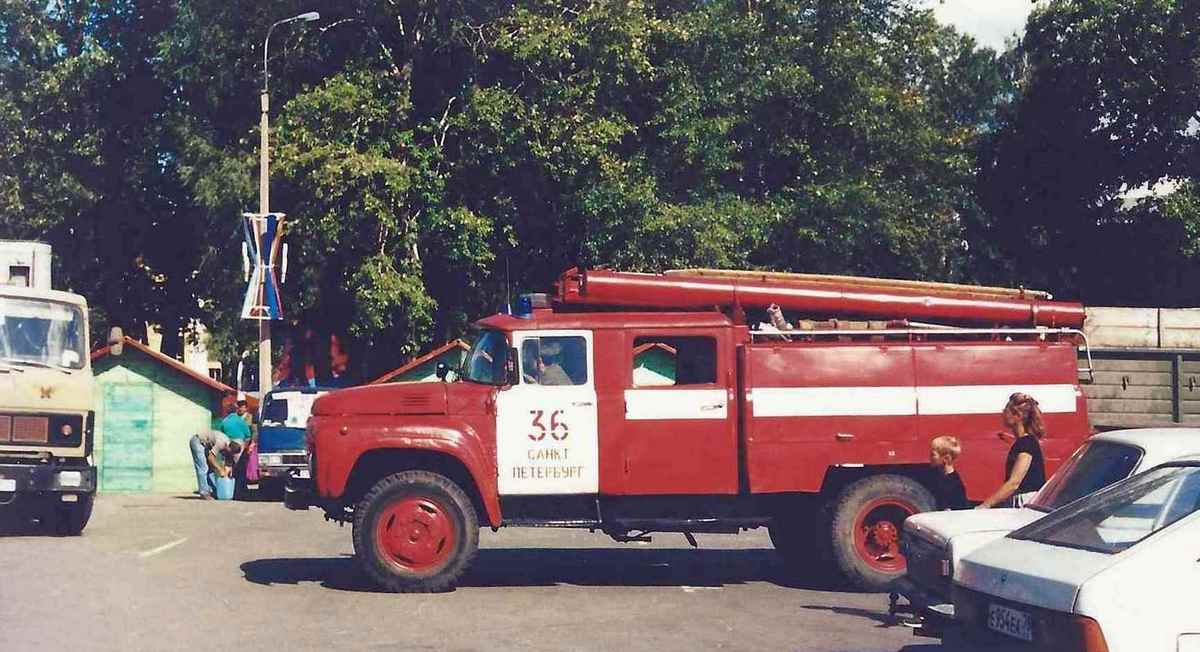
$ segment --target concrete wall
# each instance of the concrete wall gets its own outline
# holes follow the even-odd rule
[[[1099,348],[1155,348],[1200,349],[1200,309],[1169,309],[1113,307],[1088,307],[1086,311],[1084,330],[1091,346]]]
[[[1095,372],[1093,381],[1083,385],[1092,424],[1101,429],[1187,424],[1200,426],[1200,309],[1172,309],[1098,307],[1088,308],[1084,330],[1091,346]]]

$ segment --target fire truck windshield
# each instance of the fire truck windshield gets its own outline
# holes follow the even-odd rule
[[[508,352],[508,340],[502,332],[494,330],[483,330],[478,336],[464,362],[462,378],[468,381],[487,384],[500,385],[506,381],[505,364]]]
[[[79,308],[51,301],[10,297],[0,297],[0,362],[9,365],[82,369],[84,364],[84,316]]]

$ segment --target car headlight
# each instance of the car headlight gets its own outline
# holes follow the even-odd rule
[[[60,487],[80,487],[82,483],[82,474],[78,471],[63,471],[58,473],[58,483]]]
[[[279,466],[282,462],[282,455],[278,454],[259,454],[259,462],[260,466]]]

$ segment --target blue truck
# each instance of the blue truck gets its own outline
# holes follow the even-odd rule
[[[333,390],[328,387],[295,386],[291,387],[279,387],[267,393],[260,406],[258,446],[259,490],[266,493],[282,493],[283,484],[287,477],[293,474],[301,478],[308,478],[308,460],[305,439],[305,428],[313,403],[319,396]]]

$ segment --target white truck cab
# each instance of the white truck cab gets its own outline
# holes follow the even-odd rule
[[[96,468],[92,460],[95,382],[90,364],[87,301],[80,295],[50,289],[50,247],[44,244],[0,241],[0,516],[34,517],[61,534],[80,534],[90,517],[96,488]]]

